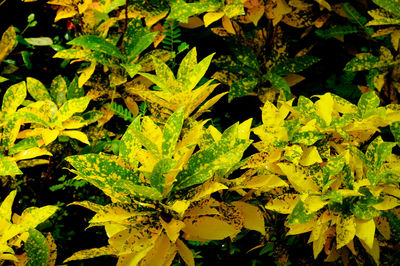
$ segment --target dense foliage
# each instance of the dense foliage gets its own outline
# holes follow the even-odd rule
[[[0,117],[0,265],[53,265],[61,263],[84,265],[93,261],[106,265],[205,265],[233,261],[249,265],[304,263],[318,265],[325,262],[368,264],[398,264],[396,245],[400,238],[400,104],[399,46],[400,36],[400,4],[397,0],[347,1],[304,0],[28,0],[18,3],[5,0],[0,2],[0,14],[25,10],[18,17],[1,24],[0,65],[1,110]]]

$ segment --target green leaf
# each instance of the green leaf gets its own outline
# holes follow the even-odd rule
[[[256,70],[260,70],[260,67],[258,62],[257,57],[248,46],[240,45],[234,45],[231,49],[237,60],[242,64],[240,64],[243,68],[243,65]]]
[[[188,23],[188,18],[195,15],[200,14],[206,11],[219,7],[219,3],[217,3],[213,1],[203,2],[187,3],[183,0],[171,0],[170,3],[171,10],[167,19],[172,20],[176,20],[183,23]]]
[[[291,213],[287,222],[287,225],[303,224],[309,222],[314,216],[316,212],[311,212],[307,210],[304,206],[304,203],[300,200],[299,200],[293,209],[292,213]]]
[[[50,94],[53,100],[57,105],[59,107],[66,102],[67,98],[68,89],[67,84],[64,78],[60,75],[57,75],[52,81],[50,89]]]
[[[357,104],[358,105],[358,109],[361,115],[363,116],[372,110],[377,108],[379,106],[380,102],[379,98],[375,93],[374,91],[369,91],[369,92],[362,94]]]
[[[83,97],[85,94],[85,92],[82,85],[82,87],[79,87],[79,81],[78,83],[79,77],[77,76],[75,76],[73,80],[70,83],[68,87],[67,95],[67,99],[69,100],[75,98]]]
[[[142,68],[140,64],[132,63],[128,64],[121,64],[122,67],[124,67],[130,77],[133,78],[140,70]]]
[[[152,200],[161,200],[163,199],[162,195],[156,188],[140,185],[135,184],[132,182],[128,180],[124,180],[120,179],[122,180],[117,180],[113,185],[113,190],[114,188],[117,192],[122,194],[128,196],[128,198],[133,197],[140,198],[144,198]]]
[[[120,52],[117,47],[112,44],[105,39],[101,37],[93,35],[83,35],[74,39],[66,44],[79,46],[109,55],[120,59],[124,59],[124,58]]]
[[[227,2],[227,3],[224,8],[224,12],[227,17],[231,18],[233,17],[245,15],[244,4],[243,6],[243,1],[239,0],[234,0]]]
[[[162,156],[166,158],[170,158],[173,156],[177,142],[181,133],[182,128],[184,119],[184,108],[180,108],[169,117],[164,127],[163,132],[162,152]]]
[[[26,83],[27,89],[30,95],[37,101],[51,100],[51,97],[46,87],[38,80],[34,78],[28,77],[26,79]]]
[[[42,233],[41,233],[35,229],[31,228],[28,232],[29,232],[29,236],[26,242],[25,243],[25,249],[27,253],[28,261],[26,265],[29,266],[46,266],[49,255],[46,238],[44,237]]]
[[[24,38],[25,41],[34,46],[48,46],[53,45],[53,40],[51,38],[47,37],[36,37],[34,38]]]
[[[400,122],[396,121],[397,122],[393,122],[390,126],[390,129],[393,135],[396,142],[400,143]]]
[[[15,113],[17,109],[22,103],[25,100],[27,92],[26,91],[26,83],[23,81],[9,87],[5,93],[3,97],[2,106],[2,111],[3,111],[6,118],[8,114],[9,115]]]
[[[137,149],[138,151],[141,146],[142,145],[138,141],[135,136],[135,132],[140,132],[140,117],[137,117],[129,126],[128,128],[122,137],[119,144],[119,153],[122,158],[132,166],[136,166],[137,164],[136,155]]]
[[[0,157],[0,176],[15,175],[23,174],[21,170],[19,169],[17,163],[13,161],[4,160],[6,159],[4,157]]]
[[[290,100],[291,98],[291,91],[289,85],[286,80],[282,77],[272,72],[269,72],[265,74],[264,73],[263,77],[271,82],[271,85],[277,90],[281,93],[283,93],[284,96],[286,100]]]
[[[14,143],[17,138],[21,125],[21,121],[18,117],[14,116],[11,117],[13,118],[8,119],[6,123],[3,128],[2,145],[6,148],[10,149],[14,144]],[[11,155],[10,152],[9,155]]]
[[[100,154],[86,154],[84,155],[79,155],[67,157],[66,160],[75,168],[78,175],[77,179],[84,179],[102,190],[106,195],[124,202],[128,202],[131,200],[124,195],[119,194],[115,184],[121,180],[127,180],[135,183],[139,183],[139,180],[135,173],[129,170],[123,166],[117,163],[113,157]]]
[[[12,147],[10,149],[8,153],[10,156],[18,153],[25,150],[39,146],[38,141],[42,140],[41,136],[36,136],[34,137],[28,137],[21,140]]]
[[[228,98],[228,102],[230,102],[235,98],[239,98],[251,93],[258,84],[259,80],[256,78],[251,77],[247,77],[247,78],[240,79],[232,84],[230,88]]]
[[[74,98],[67,101],[60,107],[54,118],[54,123],[60,126],[65,121],[70,118],[73,114],[78,113],[85,111],[91,99],[88,97],[82,97],[78,98]]]
[[[373,207],[368,205],[357,202],[356,202],[352,204],[350,208],[352,213],[358,218],[360,219],[367,220],[373,219],[373,218],[381,215],[382,213],[381,211],[377,210]]]
[[[165,181],[165,177],[162,175],[173,169],[177,164],[178,163],[174,160],[169,158],[164,158],[157,162],[154,167],[152,172],[150,175],[150,184],[152,187],[157,189],[160,193],[164,193]]]
[[[351,25],[337,25],[326,29],[317,29],[315,32],[317,36],[321,38],[326,39],[342,36],[349,34],[352,34],[357,33],[360,31],[358,27]]]
[[[208,147],[194,154],[190,159],[187,165],[187,168],[180,172],[177,177],[177,181],[174,186],[178,189],[181,189],[202,183],[212,177],[213,173],[218,170],[226,170],[235,165],[240,159],[245,149],[250,145],[251,141],[248,140],[238,139],[238,122],[224,131],[219,141],[211,143]]]
[[[137,40],[136,38],[135,42],[135,46],[129,51],[129,60],[133,60],[134,59],[147,48],[153,43],[154,39],[158,33],[159,32],[150,32],[142,36]]]
[[[345,161],[343,156],[336,156],[338,157],[333,157],[329,159],[326,165],[322,169],[325,181],[327,182],[330,177],[336,175],[340,172],[341,172],[343,168],[345,165]]]
[[[295,132],[291,140],[294,143],[309,145],[312,145],[317,141],[324,138],[325,136],[325,134],[319,132],[313,131],[307,131],[303,132]]]
[[[357,54],[355,58],[351,59],[346,65],[344,69],[344,71],[357,71],[370,70],[374,68],[388,67],[389,66],[395,65],[400,63],[400,61],[386,60],[384,60],[380,58],[369,53],[359,53],[361,54]]]
[[[400,4],[398,1],[394,0],[372,0],[375,4],[394,14],[398,16],[400,16]]]
[[[317,57],[306,55],[302,56],[291,58],[281,63],[279,63],[273,67],[270,71],[277,75],[282,76],[284,76],[293,73],[297,73],[306,69],[315,63],[321,60]]]
[[[343,198],[341,194],[337,191],[331,191],[326,194],[321,196],[322,201],[323,200],[327,200],[328,199],[333,202],[341,204],[343,203]]]

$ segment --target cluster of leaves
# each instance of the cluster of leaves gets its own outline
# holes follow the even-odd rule
[[[372,0],[378,8],[367,12],[372,20],[361,14],[367,6],[344,1],[332,4],[324,0],[194,0],[150,1],[136,0],[52,0],[47,3],[55,9],[55,22],[65,21],[74,36],[65,43],[55,45],[49,37],[23,38],[24,31],[36,24],[34,16],[28,17],[28,25],[22,32],[11,25],[3,34],[0,43],[0,63],[6,64],[1,73],[0,83],[7,84],[9,78],[17,81],[3,93],[0,117],[0,176],[4,187],[8,180],[16,181],[24,168],[49,164],[49,156],[58,155],[72,166],[75,179],[68,179],[61,185],[49,186],[50,191],[74,189],[90,184],[103,193],[109,202],[93,202],[93,197],[75,198],[72,203],[95,212],[88,227],[104,227],[108,240],[107,246],[78,251],[63,262],[110,255],[118,258],[117,265],[171,265],[178,255],[187,265],[194,265],[196,256],[192,251],[206,243],[240,239],[242,233],[251,230],[259,232],[264,244],[254,243],[255,249],[265,245],[261,252],[273,256],[274,240],[265,229],[273,222],[273,212],[289,215],[285,223],[287,236],[309,232],[315,260],[324,248],[326,261],[347,260],[350,253],[356,256],[361,245],[379,265],[379,247],[399,222],[396,211],[399,201],[400,162],[393,150],[400,140],[400,107],[394,104],[379,106],[382,101],[398,102],[398,58],[393,54],[398,53],[400,4],[394,0]],[[11,208],[16,192],[12,190],[0,207],[0,262],[9,261],[15,264],[54,265],[55,247],[50,234],[46,237],[35,228],[49,218],[58,208],[53,206],[27,208],[20,216],[11,217]],[[322,63],[323,56],[313,56],[313,47],[334,38],[344,44],[347,38],[360,38],[371,46],[346,50],[345,66],[326,80],[326,85],[334,92],[348,97],[350,102],[332,92],[310,98],[303,96],[295,98],[292,87],[306,79],[306,73]],[[49,45],[56,51],[54,57],[77,66],[72,78],[57,75],[48,87],[38,80],[27,75],[18,80],[8,58],[19,43],[29,47]],[[220,131],[201,118],[226,95],[228,102],[249,95],[257,96],[263,102],[262,121],[252,129],[253,117]],[[197,62],[197,48],[190,48],[184,33],[200,29],[224,44],[223,52],[209,55]],[[253,146],[258,150],[247,158],[242,158],[252,143],[251,131],[260,139]],[[20,52],[26,69],[31,69],[30,50]],[[64,155],[58,148],[71,144],[75,150]],[[298,45],[312,35],[314,44]],[[211,65],[217,70],[209,80],[207,72]],[[212,113],[212,124],[221,118]],[[304,94],[314,94],[311,87]],[[394,139],[391,143],[382,132]],[[111,119],[115,115],[125,120]]]

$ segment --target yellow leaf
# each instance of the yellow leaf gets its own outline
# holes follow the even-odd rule
[[[249,0],[244,3],[244,7],[248,8],[247,9],[246,14],[246,18],[252,22],[256,27],[258,23],[258,22],[264,14],[264,8],[265,10],[262,0],[260,3],[260,0]]]
[[[366,250],[373,258],[376,264],[379,265],[380,265],[379,261],[380,255],[380,250],[378,240],[375,238],[374,237],[373,245],[372,249],[368,247],[364,241],[360,241],[363,246]]]
[[[175,242],[177,249],[181,257],[185,262],[188,266],[194,266],[195,264],[193,254],[191,250],[179,239]]]
[[[336,227],[336,234],[337,248],[339,249],[344,246],[348,244],[354,237],[356,233],[356,221],[354,216],[349,216],[341,215],[338,220]]]
[[[90,64],[90,66],[83,70],[77,72],[81,74],[80,75],[78,79],[78,85],[80,89],[90,78],[94,72],[96,67],[96,62],[94,61],[93,60]]]
[[[256,206],[246,203],[242,201],[236,201],[231,203],[233,205],[240,211],[244,219],[243,224],[244,227],[248,229],[257,231],[264,235],[265,235],[265,229],[264,218],[263,214],[260,209]]]
[[[180,26],[184,28],[193,29],[200,27],[204,25],[203,21],[198,17],[196,16],[192,17],[189,17],[188,19],[188,23],[179,23]]]
[[[203,18],[205,27],[207,27],[212,23],[218,20],[224,16],[224,12],[208,12],[210,13],[206,13]]]
[[[56,140],[60,132],[56,129],[53,130],[49,129],[43,129],[41,133],[41,135],[44,141],[44,143],[46,146],[48,145],[55,140]]]
[[[283,163],[279,163],[278,165],[279,167],[287,177],[290,182],[297,191],[301,193],[304,192],[310,192],[308,191],[318,192],[319,190],[318,186],[316,185],[311,176],[306,175],[301,169],[300,167],[295,167],[295,165],[291,164]]]
[[[166,234],[162,233],[157,240],[154,246],[140,262],[139,265],[144,266],[160,266],[171,265],[172,261],[174,258],[176,254],[177,250],[176,251],[176,246],[172,244]]]
[[[313,0],[315,1],[321,5],[321,7],[323,7],[329,10],[330,12],[332,8],[331,7],[329,3],[324,0]]]
[[[17,37],[15,29],[13,26],[11,26],[7,28],[7,29],[3,34],[0,43],[0,63],[3,61],[6,56],[8,56],[15,47],[17,44]]]
[[[277,187],[285,187],[289,186],[288,184],[276,175],[271,174],[269,175],[260,175],[253,177],[250,179],[248,179],[242,183],[239,187],[240,188],[259,189],[257,190],[266,191],[271,190]]]
[[[195,188],[193,192],[194,192],[194,196],[191,199],[192,202],[201,200],[201,199],[206,197],[213,193],[221,190],[228,189],[228,187],[220,183],[213,181],[208,182],[208,181],[203,184]]]
[[[185,222],[186,226],[182,229],[186,234],[185,238],[189,239],[192,237],[199,238],[207,240],[221,240],[236,234],[240,231],[236,229],[233,226],[222,220],[218,218],[214,217],[202,216],[202,217],[186,219]]]
[[[397,198],[389,196],[384,196],[383,199],[383,201],[377,204],[373,205],[374,208],[378,210],[389,210],[394,208],[400,205],[400,201]]]
[[[222,25],[225,30],[229,33],[234,35],[236,33],[231,20],[226,16],[223,16],[222,19]]]
[[[150,140],[155,144],[157,145],[159,152],[161,149],[161,142],[162,144],[163,135],[162,131],[159,126],[157,126],[148,116],[144,116],[142,122],[142,132],[144,132],[146,137]]]
[[[73,17],[79,13],[72,7],[63,6],[58,9],[56,16],[54,20],[54,22],[56,22],[62,19]]]
[[[178,200],[174,202],[174,204],[169,208],[172,210],[176,212],[181,216],[183,216],[183,215],[188,207],[189,207],[190,203],[190,201],[182,200]]]
[[[389,240],[391,236],[391,231],[389,223],[387,218],[382,216],[379,216],[374,218],[375,223],[376,227],[382,236],[387,240]]]
[[[210,125],[207,129],[208,133],[210,133],[212,137],[215,142],[219,141],[222,135],[222,133],[218,131],[219,130],[214,127],[215,126]]]
[[[34,147],[21,152],[13,156],[14,160],[16,161],[29,159],[45,155],[52,156],[52,154],[46,150],[41,148],[35,147]]]
[[[283,16],[291,12],[292,8],[288,6],[288,5],[285,0],[271,0],[273,1],[269,1],[265,7],[265,13],[268,19],[272,19],[273,25],[274,26],[275,26],[282,20]]]
[[[317,114],[327,123],[325,124],[329,126],[332,120],[332,113],[334,105],[334,102],[332,97],[330,93],[325,93],[324,95],[318,96],[320,100],[316,101],[315,106]]]
[[[304,207],[311,212],[315,212],[319,210],[329,203],[327,202],[329,201],[323,201],[320,196],[308,196],[304,201]]]
[[[168,223],[166,222],[161,218],[160,217],[160,221],[168,236],[172,243],[175,243],[178,238],[180,234],[180,232],[185,225],[185,223],[179,220],[173,219]]]
[[[88,139],[87,135],[80,131],[72,130],[65,130],[61,132],[60,135],[67,136],[71,138],[76,139],[84,143],[89,145],[90,143]]]
[[[289,230],[286,235],[295,235],[304,233],[312,231],[315,227],[315,225],[316,221],[315,216],[312,220],[306,223],[300,224],[288,225],[286,226],[290,229]]]
[[[373,219],[369,220],[365,220],[359,219],[356,218],[356,235],[359,239],[363,240],[366,245],[372,250],[373,249],[373,245],[375,233],[375,223]]]
[[[280,196],[276,198],[269,201],[265,206],[266,209],[275,211],[284,214],[291,214],[292,211],[297,202],[298,202],[299,198],[298,194],[288,193],[285,194]]]
[[[321,163],[322,161],[317,149],[315,146],[309,146],[311,147],[306,147],[303,152],[303,154],[299,162],[300,162],[300,164],[304,166],[308,166],[312,165],[316,163]]]
[[[391,35],[391,41],[395,50],[397,51],[399,47],[400,34],[400,30],[398,30],[394,31]]]
[[[243,139],[245,140],[249,139],[251,130],[252,118],[249,119],[239,124],[238,129],[238,137],[239,139]]]

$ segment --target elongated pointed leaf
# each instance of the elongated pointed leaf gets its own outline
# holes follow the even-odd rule
[[[93,35],[83,35],[76,38],[69,42],[67,44],[79,46],[99,52],[104,53],[111,56],[116,57],[120,59],[124,59],[117,47],[112,44],[105,39],[101,37]]]
[[[57,75],[53,80],[51,84],[50,90],[50,94],[53,100],[57,105],[59,107],[66,102],[67,98],[68,88],[67,84],[64,78],[60,75]]]
[[[1,39],[0,42],[0,64],[4,59],[4,58],[10,54],[17,44],[17,35],[14,27],[12,26],[10,26],[3,34]]]
[[[91,99],[88,97],[79,97],[81,98],[77,98],[71,99],[65,102],[59,109],[55,116],[54,121],[55,124],[60,125],[65,121],[70,118],[73,114],[78,113],[85,111]]]
[[[0,157],[0,176],[15,175],[23,174],[21,170],[19,168],[16,162],[14,161],[5,160],[4,157]]]
[[[3,201],[0,206],[0,219],[10,222],[11,220],[12,211],[12,207],[17,191],[13,189]]]
[[[180,136],[183,124],[184,118],[184,108],[180,108],[169,117],[164,127],[163,132],[162,153],[163,157],[170,158],[171,158],[175,150],[175,147]]]
[[[283,94],[286,100],[290,100],[291,98],[291,91],[289,86],[286,80],[282,77],[272,72],[268,72],[268,73],[263,75],[263,77],[270,81],[272,86],[277,90]]]
[[[306,69],[317,62],[321,60],[317,57],[306,55],[302,56],[291,58],[285,61],[274,66],[270,71],[276,74],[276,75],[283,76],[294,73],[297,73]]]
[[[152,173],[150,175],[150,182],[151,186],[155,188],[161,193],[163,193],[165,185],[165,177],[162,175],[168,172],[172,169],[177,165],[176,161],[169,158],[164,158],[157,162],[153,169]]]

